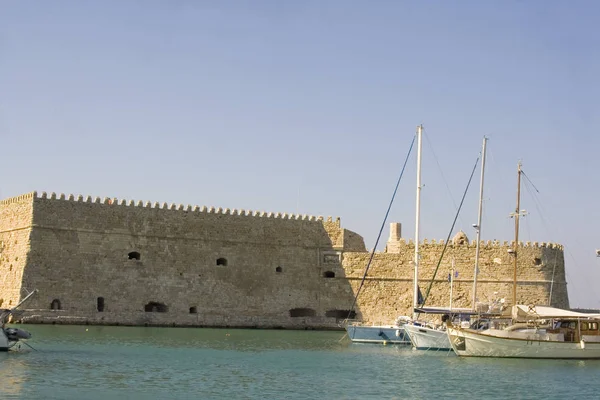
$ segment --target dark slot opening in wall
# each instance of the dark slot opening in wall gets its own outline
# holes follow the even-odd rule
[[[104,298],[102,297],[98,297],[97,300],[97,311],[99,312],[103,312],[104,310],[105,305]]]
[[[323,273],[323,277],[326,278],[333,278],[335,277],[335,273],[332,271],[326,271]]]
[[[144,306],[144,307],[145,312],[163,312],[163,313],[168,311],[168,307],[163,303],[157,302],[150,302]]]
[[[216,261],[216,265],[219,266],[227,266],[228,263],[226,258],[218,258]]]
[[[278,273],[282,272],[282,268],[283,267],[279,266],[277,267],[276,268],[276,272]]]
[[[197,307],[195,306],[193,306],[189,308],[189,313],[192,314],[197,314]]]
[[[128,253],[128,259],[131,260],[140,260],[141,258],[141,254],[138,252],[135,251]]]
[[[534,257],[534,264],[536,265],[540,265],[542,264],[542,260],[541,259],[536,257],[535,259]]]
[[[290,316],[291,317],[312,317],[316,316],[316,312],[314,309],[306,308],[295,308],[289,310]]]

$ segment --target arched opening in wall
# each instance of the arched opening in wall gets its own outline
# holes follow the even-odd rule
[[[60,300],[59,299],[56,299],[52,300],[50,307],[51,310],[60,310],[62,309]]]
[[[345,310],[340,310],[334,309],[336,310],[330,310],[326,311],[325,316],[327,317],[339,319],[352,319],[356,318],[356,313],[355,311]]]
[[[316,316],[316,312],[314,309],[306,308],[295,308],[289,310],[290,317],[312,317]]]
[[[277,273],[281,273],[282,272],[282,268],[283,267],[280,266],[276,267],[276,271]]]
[[[227,259],[225,258],[218,258],[216,261],[216,265],[219,266],[227,266],[228,264]]]
[[[97,311],[99,312],[103,312],[105,307],[104,298],[102,297],[98,297],[97,300]]]
[[[144,306],[144,311],[147,312],[161,312],[163,313],[168,311],[168,307],[163,303],[157,302],[152,302],[154,301],[150,302]]]
[[[534,264],[537,265],[541,265],[542,263],[542,262],[541,258],[536,258],[538,257],[534,258]]]
[[[195,306],[193,306],[189,308],[189,313],[192,314],[197,314],[197,307]]]
[[[141,254],[139,252],[135,251],[128,253],[128,259],[131,260],[140,260],[141,258]]]
[[[332,271],[326,271],[323,273],[323,277],[326,278],[335,278],[335,273]]]

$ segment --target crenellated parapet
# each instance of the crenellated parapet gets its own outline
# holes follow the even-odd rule
[[[527,242],[518,241],[518,248],[535,248],[544,249],[542,248],[564,250],[563,245],[551,242],[535,242],[525,241]],[[501,241],[494,239],[495,240],[480,241],[480,248],[499,248],[514,249],[514,241]],[[430,247],[428,248],[439,246],[441,249],[445,244],[445,240],[441,239],[440,240],[434,239],[422,239],[419,243],[419,247]],[[399,240],[392,242],[397,244],[398,247],[409,247],[414,248],[415,244],[413,239],[408,239],[400,238]],[[450,242],[447,247],[458,248],[476,248],[477,244],[475,240],[469,242],[464,244],[455,244]],[[392,241],[388,241],[388,247],[391,242]]]
[[[7,205],[33,199],[35,196],[36,198],[36,192],[31,192],[29,193],[9,198],[2,200],[0,200],[0,205]]]
[[[413,238],[408,240],[401,237],[400,223],[390,223],[390,235],[387,242],[386,248],[386,252],[391,253],[398,253],[406,251],[408,246],[414,249],[415,245]],[[462,249],[473,249],[477,247],[477,241],[473,240],[469,241],[465,233],[460,230],[447,244],[449,248]],[[520,241],[517,245],[517,248],[537,249],[556,249],[562,251],[564,247],[558,243],[546,242],[532,242],[528,241],[524,242]],[[504,248],[507,250],[515,248],[515,241],[501,241],[494,239],[495,240],[480,241],[480,248],[487,249],[495,249]],[[446,245],[445,240],[427,239],[422,239],[419,243],[420,247],[431,249],[438,247],[442,248]]]
[[[242,209],[218,208],[205,206],[177,204],[173,203],[169,204],[165,202],[161,203],[157,202],[141,201],[104,197],[105,198],[69,194],[68,196],[63,193],[32,192],[27,194],[0,201],[0,204],[8,204],[24,200],[37,198],[42,199],[80,203],[98,204],[115,207],[132,207],[167,210],[180,212],[213,214],[277,219],[288,220],[329,222],[334,223],[340,226],[341,222],[340,218],[327,217],[302,214],[274,212],[256,211]]]

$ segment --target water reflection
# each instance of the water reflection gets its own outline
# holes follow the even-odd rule
[[[0,388],[0,398],[5,398],[10,395],[13,396],[19,395],[27,381],[29,376],[27,363],[22,354],[18,354],[17,352],[2,352],[0,355],[0,377],[1,381]]]
[[[96,345],[116,345],[130,347],[190,348],[199,349],[206,348],[224,350],[249,351],[267,351],[289,349],[314,350],[340,350],[348,347],[347,343],[338,341],[341,337],[339,332],[306,331],[272,330],[233,329],[187,328],[157,328],[93,326],[43,326],[28,326],[36,340],[35,345],[44,347],[48,345],[65,345],[70,343],[85,344],[92,347]]]

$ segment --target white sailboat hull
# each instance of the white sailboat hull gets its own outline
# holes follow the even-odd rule
[[[542,333],[510,332],[499,330],[491,330],[478,332],[470,329],[448,328],[447,333],[453,349],[458,356],[471,357],[529,358],[540,359],[600,359],[600,342],[568,342],[557,340],[556,335]]]
[[[399,344],[407,345],[411,343],[404,330],[404,326],[376,326],[354,325],[350,324],[345,327],[349,338],[354,342],[359,343]]]
[[[9,340],[4,330],[5,329],[0,329],[0,351],[7,351],[13,346],[15,342]]]
[[[429,327],[408,324],[404,326],[404,330],[408,335],[414,348],[418,350],[438,350],[451,351],[452,349],[448,336],[445,330],[441,330],[433,329]]]

